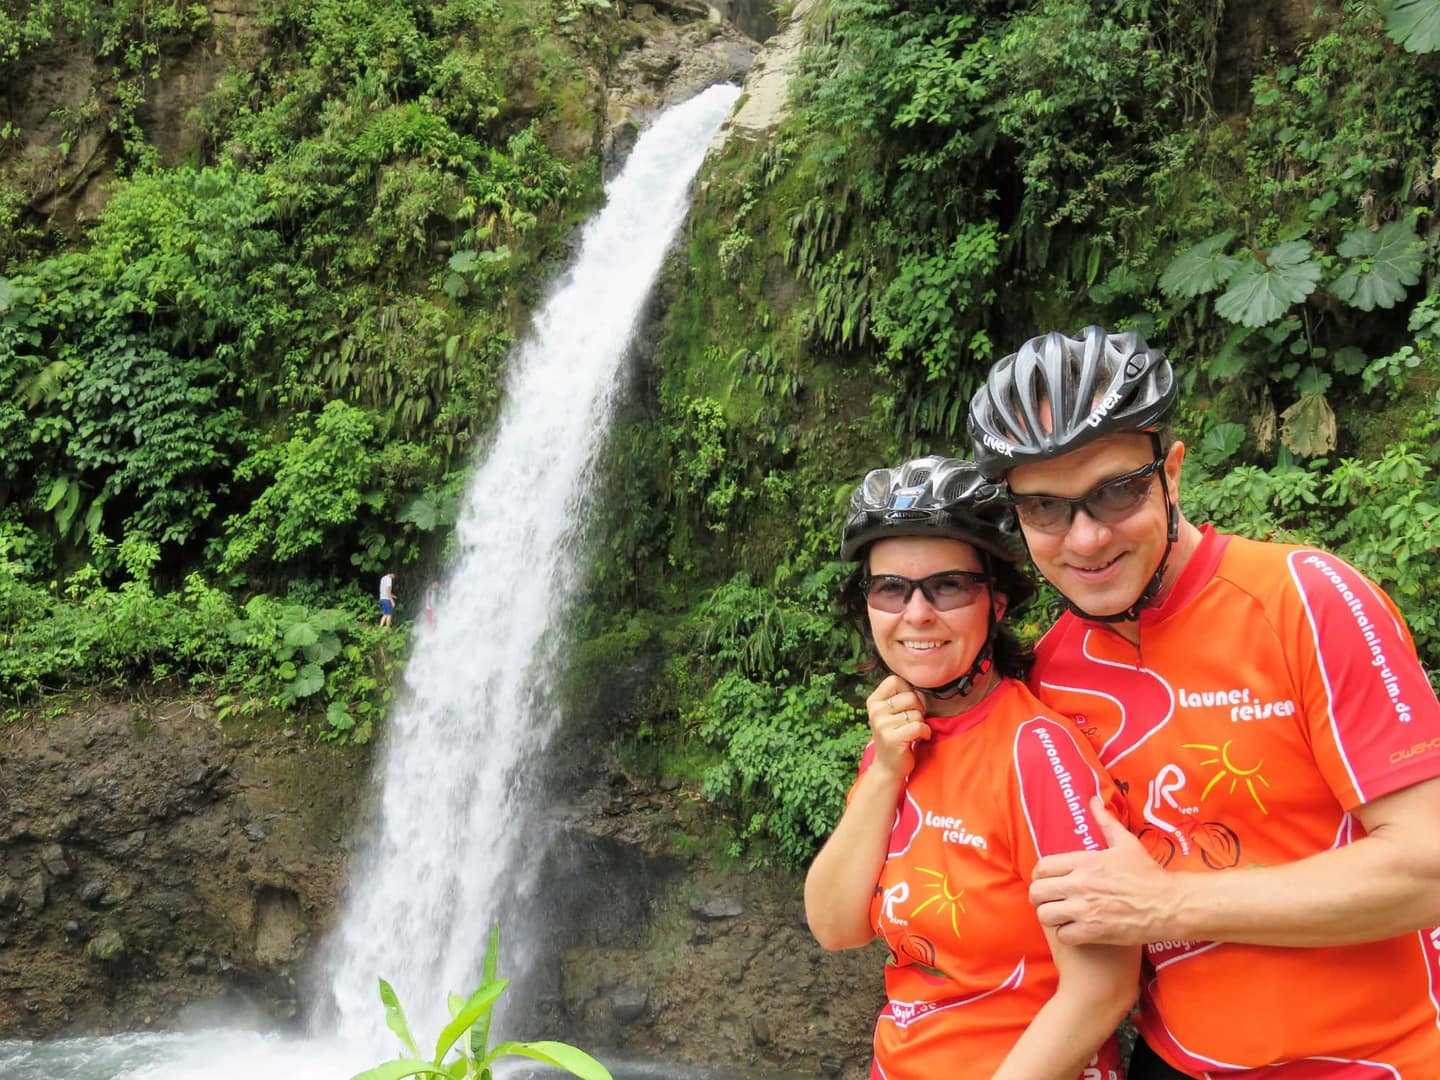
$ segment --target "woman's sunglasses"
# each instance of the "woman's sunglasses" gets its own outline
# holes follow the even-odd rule
[[[889,613],[899,613],[905,608],[914,592],[918,589],[932,608],[938,611],[949,611],[967,606],[975,602],[985,590],[988,580],[986,574],[970,571],[952,570],[932,574],[920,579],[913,579],[898,575],[883,574],[866,577],[861,584],[868,604],[875,609]]]
[[[1125,473],[1097,485],[1082,496],[1071,498],[1042,494],[1011,493],[1011,501],[1022,525],[1046,533],[1059,534],[1069,529],[1078,508],[1083,508],[1094,521],[1108,525],[1116,524],[1133,514],[1149,495],[1152,479],[1164,464],[1163,456],[1131,472]]]

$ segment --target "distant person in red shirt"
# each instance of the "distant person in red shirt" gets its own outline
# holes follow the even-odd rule
[[[1063,942],[1147,945],[1133,1080],[1198,1076],[1218,1080],[1433,1080],[1440,1076],[1440,830],[1440,708],[1397,608],[1380,589],[1339,558],[1313,548],[1255,541],[1192,525],[1181,513],[1180,481],[1185,448],[1163,426],[1177,393],[1171,364],[1136,333],[1112,334],[1091,326],[1077,338],[1048,333],[996,363],[970,406],[976,459],[989,477],[1005,480],[1032,558],[1070,607],[1040,643],[1029,686],[1046,704],[1072,717],[1128,799],[1131,837],[1099,810],[1111,848],[1042,859],[1030,894],[1042,922]]]
[[[436,611],[439,603],[440,583],[438,579],[432,581],[426,589],[424,596],[424,610],[428,625],[436,625]]]
[[[1032,658],[1003,621],[1033,597],[1034,586],[1017,565],[1025,557],[1009,508],[969,461],[929,457],[870,473],[854,494],[842,536],[842,557],[859,564],[841,592],[887,673],[866,701],[872,735],[840,822],[809,870],[805,885],[806,916],[818,941],[829,950],[862,946],[879,936],[890,950],[885,976],[888,1001],[875,1026],[872,1077],[878,1080],[1120,1080],[1120,1058],[1113,1032],[1137,995],[1139,948],[1065,944],[1039,923],[1026,895],[1032,869],[1043,855],[1104,847],[1092,800],[1098,798],[1123,816],[1122,802],[1086,740],[1065,720],[1039,703],[1020,682]]]

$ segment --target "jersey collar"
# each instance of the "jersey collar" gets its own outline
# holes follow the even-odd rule
[[[1156,603],[1141,611],[1139,621],[1141,628],[1158,624],[1186,607],[1214,576],[1231,536],[1217,532],[1211,523],[1199,527],[1201,539],[1175,580],[1173,587]]]
[[[924,721],[931,729],[933,738],[949,737],[960,734],[973,728],[982,722],[994,708],[997,701],[1006,694],[1010,687],[1011,679],[1003,677],[985,699],[972,708],[950,716],[927,716]]]

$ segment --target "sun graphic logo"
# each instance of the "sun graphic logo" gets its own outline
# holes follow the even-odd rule
[[[917,872],[932,880],[920,888],[932,894],[918,905],[909,913],[912,919],[928,909],[934,908],[936,915],[943,919],[947,916],[952,930],[956,937],[960,936],[958,916],[967,913],[963,901],[964,889],[953,890],[946,874],[942,871],[917,867]]]
[[[1200,799],[1202,803],[1214,788],[1229,779],[1229,794],[1234,794],[1242,783],[1261,812],[1268,815],[1268,810],[1260,796],[1257,785],[1267,789],[1271,786],[1260,771],[1263,766],[1263,759],[1248,767],[1238,765],[1230,754],[1234,740],[1228,740],[1223,745],[1203,744],[1183,744],[1186,749],[1205,751],[1216,755],[1201,762],[1202,766],[1219,766],[1203,790]]]

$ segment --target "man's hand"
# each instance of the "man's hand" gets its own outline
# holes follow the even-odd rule
[[[1178,906],[1181,875],[1166,872],[1149,855],[1139,840],[1109,813],[1098,795],[1089,806],[1099,823],[1109,849],[1046,856],[1037,863],[1028,895],[1042,925],[1056,928],[1058,939],[1069,945],[1099,944],[1134,945],[1181,936],[1173,932],[1172,917]]]

